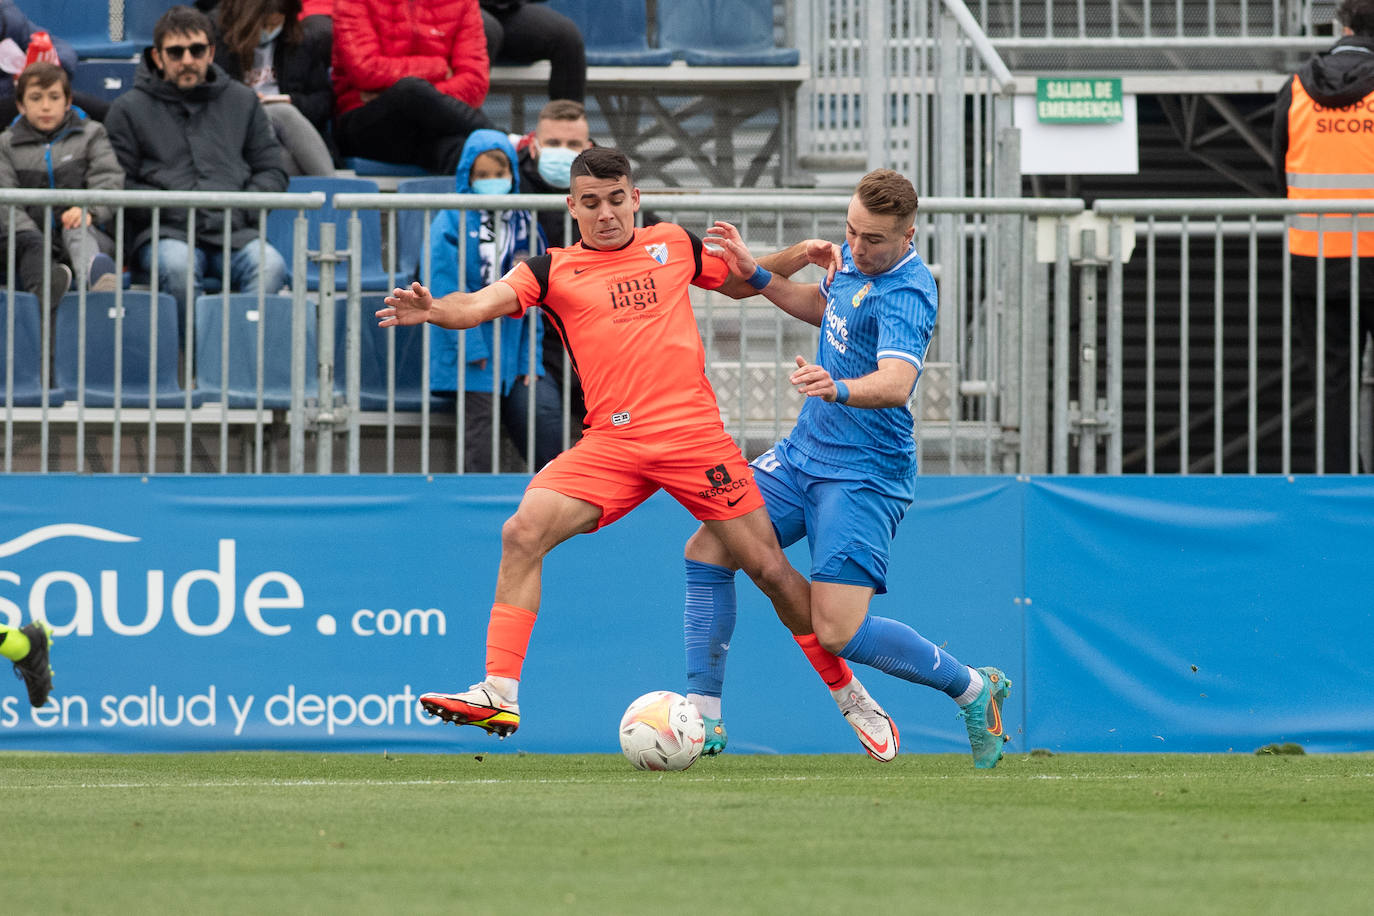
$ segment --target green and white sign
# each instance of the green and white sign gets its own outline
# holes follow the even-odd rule
[[[1037,95],[1036,108],[1038,121],[1048,124],[1094,124],[1115,123],[1123,120],[1122,78],[1070,77],[1042,78],[1037,79]]]

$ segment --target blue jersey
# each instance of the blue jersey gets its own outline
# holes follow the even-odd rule
[[[871,277],[856,269],[847,241],[842,248],[843,265],[830,283],[822,282],[820,290],[826,301],[816,362],[838,380],[858,378],[877,371],[879,359],[896,358],[908,361],[920,371],[937,316],[937,293],[933,277],[914,247],[886,272]],[[912,415],[905,405],[878,409],[855,408],[808,396],[787,442],[801,463],[819,462],[830,476],[857,479],[878,475],[890,479],[902,479],[916,474]]]

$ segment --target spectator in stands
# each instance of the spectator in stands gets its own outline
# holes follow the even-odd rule
[[[535,467],[542,467],[561,450],[561,401],[557,388],[538,363],[532,373],[529,365],[530,333],[534,328],[536,353],[544,335],[541,315],[534,311],[522,319],[500,319],[499,382],[497,372],[496,322],[488,322],[466,332],[465,367],[461,381],[465,407],[465,473],[492,472],[491,453],[495,393],[499,387],[502,424],[522,455],[526,455],[530,384],[535,385]],[[440,211],[431,226],[431,287],[435,295],[479,290],[501,278],[518,263],[545,248],[534,214],[528,211]],[[504,132],[486,129],[473,132],[466,141],[454,179],[457,193],[504,194],[520,192],[519,176],[512,170],[516,152]],[[456,392],[458,385],[458,332],[437,327],[431,330],[431,389],[440,393]],[[465,252],[465,274],[459,278],[460,255]]]
[[[20,118],[0,136],[0,187],[122,189],[125,178],[103,127],[72,106],[70,84],[65,70],[51,62],[37,62],[24,69],[15,87]],[[119,280],[112,257],[114,242],[96,226],[110,219],[109,207],[52,209],[51,245],[44,242],[44,206],[33,206],[15,211],[15,246],[19,285],[43,299],[44,295],[44,269],[49,265],[48,303],[54,309],[71,284],[74,270],[81,272],[92,290],[112,291]],[[8,231],[8,217],[0,219],[0,240]]]
[[[33,32],[42,30],[42,26],[31,21],[13,0],[0,0],[0,43],[7,39],[14,42],[20,52],[27,52]],[[0,77],[0,128],[8,126],[18,115],[13,82]],[[95,121],[103,121],[110,105],[102,99],[85,93],[74,92],[73,102]],[[69,43],[54,35],[50,35],[62,67],[69,78],[74,75],[78,60],[76,52]]]
[[[548,87],[549,99],[567,99],[581,102],[585,99],[586,71],[585,49],[579,28],[572,20],[542,3],[531,3],[526,0],[480,0],[489,58],[494,65],[499,59],[527,65],[540,60],[549,60],[551,66]]]
[[[257,92],[285,154],[285,167],[288,175],[332,176],[335,163],[325,139],[333,109],[333,93],[330,81],[331,47],[320,41],[322,33],[317,29],[307,34],[300,21],[301,0],[222,0],[215,8],[215,20],[218,27],[216,58],[230,77],[241,80]]]
[[[451,174],[456,170],[464,142],[472,131],[493,126],[481,109],[489,84],[488,59],[478,0],[436,0],[422,5],[404,0],[336,0],[334,7],[333,80],[337,103],[335,138],[342,155],[419,165],[434,173]]]
[[[582,150],[592,145],[585,110],[580,102],[567,99],[554,99],[541,108],[534,130],[520,139],[517,144],[521,185],[525,193],[552,194],[568,194],[570,164]],[[568,220],[566,211],[539,211],[538,219],[550,247],[562,247],[576,243],[580,237],[576,222]],[[571,221],[571,233],[565,232],[565,226]]]
[[[584,105],[569,99],[554,99],[541,108],[534,130],[517,142],[520,184],[525,193],[567,194],[570,185],[569,172],[572,162],[581,151],[592,145]],[[576,221],[570,220],[566,209],[537,211],[539,224],[549,247],[565,247],[579,242],[580,234]],[[555,334],[545,336],[542,359],[545,371],[561,389],[566,358],[561,337]],[[571,434],[574,441],[579,438],[585,415],[585,407],[580,380],[574,372],[570,377],[569,401]]]
[[[144,51],[132,89],[114,101],[106,124],[130,189],[278,192],[287,188],[282,153],[268,118],[252,89],[232,79],[213,62],[212,25],[206,14],[187,6],[173,6],[154,25],[154,45]],[[143,272],[150,269],[154,243],[157,247],[159,287],[178,299],[179,314],[184,314],[187,264],[193,265],[193,295],[200,296],[206,274],[222,278],[222,247],[232,248],[229,279],[232,289],[279,291],[287,274],[282,253],[259,239],[255,211],[231,210],[227,223],[223,209],[196,208],[195,249],[187,245],[187,208],[174,207],[161,210],[159,236],[154,239],[147,211],[131,211],[127,217],[136,264]]]
[[[1276,107],[1273,158],[1278,187],[1286,189],[1288,198],[1308,200],[1370,198],[1374,210],[1374,136],[1369,133],[1368,113],[1374,106],[1374,0],[1341,0],[1335,11],[1344,35],[1328,50],[1312,57],[1279,91]],[[1374,229],[1365,215],[1353,241],[1349,216],[1334,215],[1319,222],[1314,215],[1297,215],[1288,233],[1292,260],[1292,299],[1299,340],[1306,358],[1307,378],[1316,390],[1319,316],[1324,316],[1325,398],[1323,469],[1329,473],[1351,473],[1352,389],[1350,378],[1352,359],[1358,362],[1361,347],[1374,325]],[[1358,292],[1352,286],[1352,254],[1357,258]],[[1317,297],[1319,279],[1324,279],[1324,300]],[[1352,303],[1356,305],[1357,321],[1352,328]],[[1319,255],[1325,258],[1319,275]],[[1364,435],[1374,435],[1367,426]]]

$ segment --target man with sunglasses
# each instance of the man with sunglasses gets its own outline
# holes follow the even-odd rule
[[[186,6],[174,6],[161,16],[153,30],[154,45],[144,50],[132,89],[114,100],[105,125],[130,189],[283,192],[287,184],[282,151],[253,89],[229,77],[214,61],[211,22],[203,12]],[[231,210],[227,222],[222,209],[197,208],[193,248],[189,243],[188,209],[174,207],[161,210],[157,239],[152,234],[151,211],[130,210],[126,220],[136,267],[150,272],[156,244],[158,285],[177,299],[178,315],[184,319],[188,295],[200,296],[206,275],[223,278],[223,248],[230,247],[229,287],[250,293],[262,287],[272,294],[283,286],[288,268],[281,253],[258,238],[256,211]],[[193,268],[193,288],[188,292],[186,278],[188,262]]]

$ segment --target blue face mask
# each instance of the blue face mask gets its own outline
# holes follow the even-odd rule
[[[279,36],[283,29],[283,25],[279,25],[271,29],[264,29],[260,30],[260,45],[266,45],[272,42]]]
[[[478,194],[498,195],[510,193],[513,181],[509,178],[497,178],[477,179],[471,183],[471,189],[473,193]]]
[[[561,147],[551,147],[541,148],[537,162],[537,171],[541,178],[551,186],[562,189],[570,187],[570,166],[578,154],[572,150]]]

